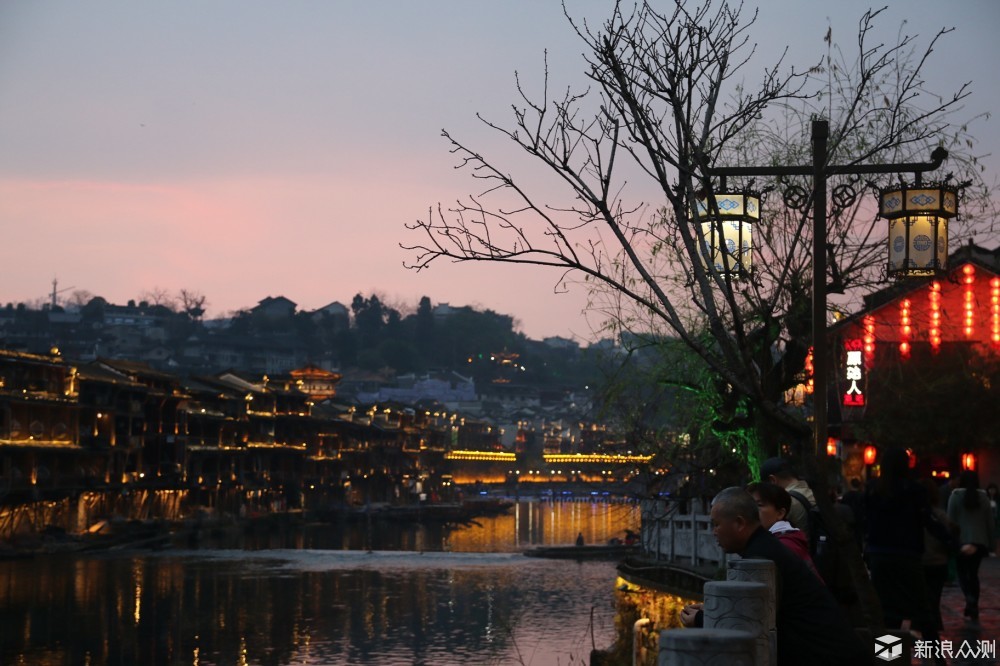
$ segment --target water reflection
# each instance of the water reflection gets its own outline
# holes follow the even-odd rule
[[[625,528],[636,530],[639,522],[634,506],[585,502],[571,503],[519,502],[508,514],[474,524],[450,534],[448,538],[447,549],[462,552],[512,552],[538,545],[569,545],[574,543],[578,534],[582,533],[587,544],[603,544],[613,537],[623,538]]]
[[[458,527],[437,523],[422,524],[388,521],[356,519],[302,525],[279,521],[264,521],[240,529],[204,530],[193,540],[177,544],[186,547],[253,550],[286,548],[293,549],[445,551],[462,552],[520,552],[533,546],[572,545],[581,532],[587,544],[602,544],[614,537],[622,538],[626,529],[638,530],[639,511],[634,505],[593,502],[549,502],[523,501],[517,503],[507,514],[479,519]]]
[[[610,651],[623,663],[632,663],[650,665],[658,663],[658,639],[659,631],[681,627],[680,613],[685,606],[698,600],[669,592],[663,589],[643,586],[619,577],[615,584],[616,612],[615,616],[616,628],[616,640]],[[638,628],[639,639],[633,644],[633,632],[636,628],[636,622],[641,619],[649,620],[648,624]],[[633,648],[636,653],[634,663],[632,659]]]
[[[587,663],[591,646],[606,647],[614,641],[614,564],[605,562],[571,562],[526,558],[516,552],[532,545],[570,544],[581,531],[590,542],[604,541],[637,521],[629,506],[521,503],[513,513],[460,529],[390,525],[319,525],[301,529],[279,525],[272,530],[206,535],[199,547],[154,553],[113,554],[0,562],[0,663],[52,665],[103,664],[556,664]],[[208,542],[229,539],[247,550],[223,550]]]

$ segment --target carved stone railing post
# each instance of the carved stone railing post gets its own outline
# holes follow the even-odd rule
[[[709,581],[704,586],[704,628],[731,629],[749,632],[754,637],[755,647],[755,665],[760,666],[770,665],[771,641],[767,625],[769,588],[765,583],[736,581]]]
[[[768,589],[768,600],[764,623],[768,633],[770,652],[769,665],[775,666],[777,657],[776,604],[776,570],[773,561],[762,559],[738,559],[729,561],[727,571],[727,580],[735,581],[764,583]]]
[[[702,629],[674,629],[662,631],[660,635],[658,662],[659,666],[754,666],[755,662],[755,638],[753,634],[740,630],[716,628]]]

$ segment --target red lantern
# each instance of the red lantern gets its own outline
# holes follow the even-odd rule
[[[963,470],[974,471],[976,468],[976,457],[974,453],[966,453],[961,455],[961,464]]]
[[[826,450],[828,456],[837,456],[838,442],[835,438],[830,437],[832,438],[828,438]]]
[[[907,449],[906,452],[908,456],[908,467],[913,470],[917,464],[917,458],[915,452],[911,449]]]
[[[864,448],[863,457],[865,465],[873,465],[877,458],[877,447],[869,445]]]

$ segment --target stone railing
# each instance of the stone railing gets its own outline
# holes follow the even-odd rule
[[[660,635],[659,664],[674,666],[700,666],[725,663],[741,666],[773,666],[776,662],[776,639],[775,568],[773,562],[766,560],[737,560],[729,562],[726,581],[708,581],[704,587],[703,628],[663,631]]]
[[[725,555],[716,543],[709,515],[703,513],[681,514],[677,511],[678,504],[659,500],[647,500],[642,502],[641,509],[642,513],[641,542],[643,550],[650,558],[698,568],[714,565],[719,566],[725,562]]]

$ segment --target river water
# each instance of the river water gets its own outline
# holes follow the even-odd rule
[[[214,533],[161,551],[120,551],[0,562],[0,664],[72,665],[87,664],[281,665],[356,664],[532,664],[541,666],[588,663],[591,648],[608,648],[615,638],[615,563],[526,558],[521,551],[536,545],[571,545],[580,532],[588,543],[601,543],[639,525],[638,508],[626,504],[519,502],[510,513],[454,529],[383,522],[269,526],[258,530]]]

